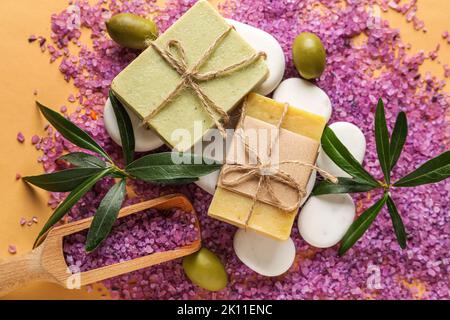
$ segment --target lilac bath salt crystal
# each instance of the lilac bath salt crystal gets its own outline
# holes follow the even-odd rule
[[[27,220],[23,217],[21,217],[19,221],[19,223],[22,227],[23,226],[27,223]]]
[[[34,145],[36,145],[39,141],[40,140],[39,136],[35,135],[33,135],[31,139],[31,143]]]
[[[17,249],[15,245],[14,244],[10,244],[9,246],[8,244],[8,252],[11,254],[15,254],[17,253]]]
[[[417,188],[398,188],[392,193],[408,233],[408,248],[401,251],[396,241],[389,215],[384,208],[365,235],[342,257],[337,256],[337,247],[326,249],[312,248],[301,239],[295,225],[291,235],[298,253],[293,266],[283,275],[273,278],[260,276],[241,263],[233,251],[233,238],[236,228],[226,223],[209,218],[207,213],[212,197],[194,185],[170,187],[130,180],[129,186],[136,195],[127,205],[174,192],[183,193],[191,199],[200,219],[202,234],[202,245],[217,254],[225,265],[230,283],[223,291],[212,293],[195,286],[186,278],[179,259],[103,281],[115,298],[124,299],[421,299],[449,299],[450,243],[450,182],[446,181]],[[334,110],[330,123],[349,120],[362,130],[367,140],[367,152],[364,165],[376,178],[381,179],[373,132],[374,112],[379,97],[385,101],[388,126],[392,129],[397,114],[404,110],[408,115],[409,132],[404,151],[394,170],[394,181],[415,169],[422,163],[449,148],[448,116],[450,94],[444,91],[445,82],[429,74],[420,74],[419,67],[427,60],[439,58],[439,52],[414,52],[402,41],[398,31],[390,27],[387,21],[373,15],[370,8],[376,1],[385,10],[396,10],[412,23],[411,28],[424,29],[417,13],[417,1],[364,0],[347,2],[345,7],[331,0],[228,0],[219,8],[224,16],[259,28],[273,35],[280,43],[285,53],[287,64],[285,78],[299,76],[292,63],[291,50],[292,42],[299,33],[306,31],[318,34],[327,50],[327,64],[324,73],[314,82],[330,97]],[[88,132],[112,157],[117,164],[123,164],[122,152],[104,130],[103,109],[112,79],[140,53],[118,46],[106,34],[105,21],[111,16],[120,12],[129,12],[144,16],[152,15],[162,33],[194,4],[195,0],[168,0],[163,8],[148,0],[89,2],[85,0],[74,0],[71,8],[51,16],[51,41],[56,50],[46,51],[56,62],[65,79],[72,82],[78,90],[75,113],[67,113],[69,119]],[[172,229],[147,230],[141,225],[131,222],[114,228],[112,236],[87,261],[84,247],[85,235],[66,239],[64,247],[71,260],[86,269],[172,247],[174,241],[187,240]],[[40,143],[41,161],[46,173],[67,168],[67,164],[54,161],[64,153],[81,151],[50,127]],[[114,182],[108,178],[97,183],[69,212],[68,222],[93,215],[100,202]],[[353,196],[359,215],[381,196],[377,191]],[[70,44],[81,42],[81,28],[86,29],[93,46],[82,43],[75,51]],[[50,193],[49,205],[54,208],[66,197],[67,193]],[[364,35],[363,41],[353,41],[358,35]]]
[[[25,138],[22,132],[18,132],[17,136],[17,140],[21,143],[23,143],[25,140]]]

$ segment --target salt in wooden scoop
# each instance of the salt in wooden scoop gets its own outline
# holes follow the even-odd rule
[[[80,220],[51,229],[39,247],[25,255],[3,261],[0,261],[0,297],[32,281],[47,281],[57,283],[66,288],[74,289],[74,275],[77,280],[76,287],[90,284],[137,270],[155,265],[191,254],[199,250],[201,246],[200,230],[199,221],[192,205],[186,197],[178,194],[161,197],[122,208],[119,214],[119,219],[150,208],[161,210],[177,208],[195,216],[195,224],[198,231],[197,240],[186,246],[167,251],[154,253],[149,255],[83,272],[75,275],[70,272],[63,253],[63,239],[67,236],[89,228],[93,218]]]

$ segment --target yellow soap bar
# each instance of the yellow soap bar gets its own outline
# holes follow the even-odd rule
[[[286,240],[290,235],[293,223],[298,210],[291,212],[284,212],[271,205],[259,202],[255,206],[254,210],[248,222],[248,228],[256,231],[260,233],[279,240]],[[250,198],[228,190],[218,187],[215,192],[214,197],[209,209],[208,215],[212,217],[242,228],[244,227],[253,201]]]
[[[286,240],[290,235],[293,223],[298,211],[286,212],[281,210],[274,206],[260,202],[258,202],[255,207],[248,221],[247,228],[248,228],[270,237],[281,240]],[[245,226],[253,200],[246,196],[218,187],[215,194],[209,209],[208,215],[215,218],[242,228]],[[290,106],[281,127],[285,129],[313,139],[319,142],[327,121],[322,117]],[[275,125],[279,120],[284,109],[284,104],[262,96],[252,93],[247,98],[247,106],[246,115]]]
[[[319,142],[326,124],[326,120],[321,116],[290,106],[281,127],[285,129],[310,138]],[[284,104],[263,96],[254,93],[250,93],[247,98],[247,107],[246,114],[251,117],[261,120],[274,125],[278,123],[284,109]]]

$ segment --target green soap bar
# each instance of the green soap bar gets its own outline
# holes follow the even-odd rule
[[[181,77],[172,67],[165,62],[153,48],[149,47],[113,80],[112,89],[118,98],[141,118],[148,115],[161,104],[180,82]],[[195,93],[186,88],[147,123],[172,147],[176,146],[179,151],[186,151],[201,138],[206,131],[214,126],[214,122],[204,109]],[[187,64],[191,66],[196,64],[215,40],[230,26],[208,1],[199,1],[154,42],[161,48],[165,48],[169,40],[178,40],[182,45],[187,55]],[[230,111],[256,86],[265,80],[268,74],[268,67],[262,58],[252,64],[228,75],[212,80],[200,83],[200,86],[207,96],[225,111]],[[219,70],[251,56],[256,51],[233,29],[220,44],[200,70],[202,72]],[[172,135],[175,129],[185,129],[191,135],[191,140],[180,143],[180,138]],[[202,124],[201,132],[197,129],[194,137],[194,121]]]

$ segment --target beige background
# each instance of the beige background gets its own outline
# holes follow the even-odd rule
[[[0,199],[2,206],[0,217],[0,259],[9,257],[8,244],[12,243],[17,246],[18,254],[23,254],[30,250],[34,239],[50,213],[47,203],[48,198],[46,192],[26,186],[22,181],[15,181],[16,172],[24,175],[42,172],[42,166],[35,161],[40,154],[31,146],[31,136],[35,134],[43,134],[44,119],[39,115],[34,103],[36,98],[33,94],[34,90],[38,90],[38,98],[47,105],[59,108],[62,104],[71,105],[66,101],[70,93],[76,93],[74,86],[65,82],[58,68],[58,63],[49,64],[49,55],[41,53],[37,44],[28,44],[27,39],[32,34],[49,36],[50,32],[50,14],[63,10],[67,5],[67,0],[0,0],[0,10],[3,14],[0,20],[0,96],[2,101],[0,117],[2,133],[0,137],[2,152],[0,159]],[[441,44],[439,58],[433,62],[426,61],[422,71],[430,71],[435,75],[443,79],[443,68],[439,61],[450,64],[450,47],[441,37],[442,32],[450,29],[448,17],[448,0],[421,0],[419,4],[418,15],[426,21],[427,33],[414,31],[411,24],[407,24],[402,16],[394,12],[381,14],[390,20],[393,27],[400,28],[403,40],[412,44],[412,53],[422,49],[428,51],[434,49],[437,43]],[[107,290],[97,285],[89,294],[86,289],[72,291],[62,289],[55,285],[47,284],[34,284],[11,294],[6,298],[13,299],[21,298],[28,299],[86,299],[107,298]],[[33,215],[39,217],[39,223],[32,226],[21,227],[18,222],[22,216],[30,220]],[[16,136],[20,130],[24,133],[26,140],[24,144],[17,143]]]

